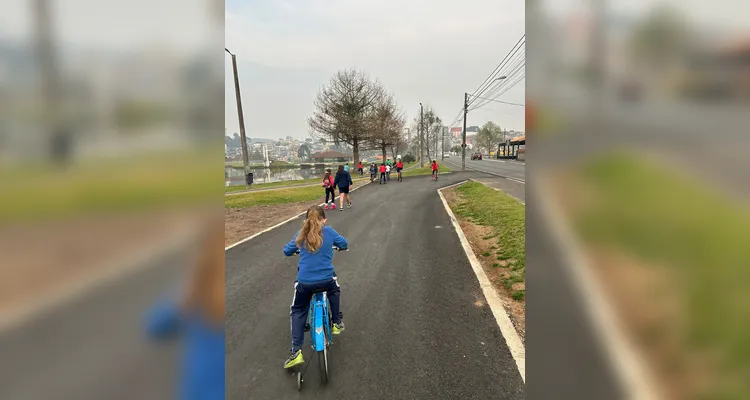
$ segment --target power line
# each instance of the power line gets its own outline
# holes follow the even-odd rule
[[[476,109],[481,107],[487,104],[491,101],[496,100],[506,92],[514,87],[519,83],[525,79],[525,72],[516,77],[512,81],[508,83],[508,85],[502,88],[498,88],[495,93],[490,94],[490,95],[482,100],[479,100],[470,110]]]
[[[504,87],[510,83],[517,75],[525,72],[525,51],[517,59],[513,61],[513,64],[509,66],[509,71],[505,74],[506,78],[504,80],[500,81],[492,88],[488,87],[484,93],[480,93],[474,96],[484,95],[484,97],[492,98]],[[470,103],[471,104],[475,102],[473,99]]]
[[[493,71],[479,86],[472,94],[475,95],[480,95],[487,88],[481,89],[486,85],[488,86],[496,80],[492,77],[497,77],[497,73],[504,64],[506,60],[514,54],[515,54],[514,49],[516,49],[521,42],[525,37],[524,33],[519,40],[508,53]],[[482,92],[479,91],[482,90]]]
[[[520,76],[506,88],[501,92],[496,95],[495,98],[482,100],[483,102],[469,109],[469,111],[475,110],[484,106],[490,102],[506,103],[496,99],[525,79],[525,74]],[[517,104],[513,104],[516,105],[521,105]]]
[[[525,104],[514,103],[510,102],[506,102],[494,99],[485,98],[483,97],[475,96],[476,98],[494,102],[511,105],[525,107]],[[469,110],[474,110],[480,107],[476,107]]]
[[[484,100],[472,101],[472,103],[476,103],[472,109],[475,109],[487,104],[489,99],[494,100],[511,88],[515,86],[519,81],[524,79],[525,75],[525,56],[517,60],[512,68],[512,71],[508,73],[507,78],[499,85],[488,91],[484,98]]]
[[[523,46],[525,43],[525,33],[503,59],[499,65],[495,69],[491,75],[481,84],[479,88],[471,94],[478,96],[484,93],[490,86],[498,80],[496,78],[502,76],[499,72],[515,55]],[[494,77],[495,79],[490,79]]]

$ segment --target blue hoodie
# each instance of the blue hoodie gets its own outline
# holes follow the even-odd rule
[[[299,266],[297,282],[309,284],[328,280],[334,278],[334,267],[332,263],[333,255],[334,251],[332,247],[335,246],[345,250],[348,246],[348,241],[330,226],[323,226],[323,243],[320,249],[316,253],[312,253],[303,247],[299,249],[295,242],[299,232],[292,239],[283,249],[285,256],[292,256],[298,249],[300,252]]]
[[[223,400],[225,396],[225,335],[223,326],[216,326],[197,313],[184,311],[174,299],[167,299],[157,303],[149,312],[146,319],[146,331],[151,338],[163,340],[182,336],[184,343],[178,395],[176,399],[185,400]]]

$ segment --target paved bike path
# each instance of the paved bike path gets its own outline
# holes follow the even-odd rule
[[[293,221],[226,252],[227,324],[226,355],[227,399],[341,398],[346,399],[488,399],[524,399],[524,385],[516,366],[484,297],[436,190],[469,177],[474,173],[454,173],[435,183],[427,177],[408,177],[401,183],[393,181],[387,185],[370,184],[352,194],[352,210],[328,212],[329,224],[350,240],[350,252],[335,254],[334,261],[342,288],[342,310],[347,329],[333,344],[330,356],[331,382],[323,386],[306,336],[305,359],[310,363],[302,393],[297,392],[294,378],[280,367],[290,347],[289,312],[297,259],[283,257],[281,249],[300,227],[301,219]]]

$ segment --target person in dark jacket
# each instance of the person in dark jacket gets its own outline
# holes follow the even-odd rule
[[[372,163],[369,170],[370,170],[370,177],[372,183],[377,177],[377,174],[378,170],[375,164],[373,163]]]
[[[346,199],[348,209],[352,206],[349,194],[350,188],[353,184],[351,176],[348,171],[345,171],[344,166],[340,165],[337,172],[334,182],[334,186],[338,187],[340,195],[340,210],[343,211],[344,205],[344,199]]]

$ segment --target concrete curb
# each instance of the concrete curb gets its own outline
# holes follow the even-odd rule
[[[478,280],[483,293],[492,312],[509,349],[511,354],[515,361],[519,372],[525,384],[525,347],[508,314],[503,305],[503,303],[474,253],[472,248],[442,192],[443,190],[458,186],[468,182],[468,180],[461,182],[438,189],[438,193],[455,229],[464,251]]]

